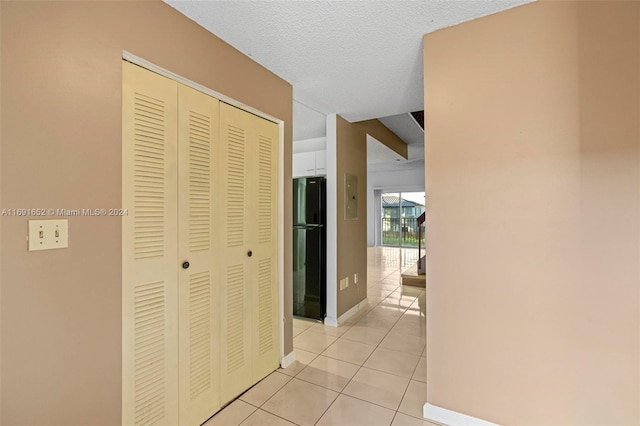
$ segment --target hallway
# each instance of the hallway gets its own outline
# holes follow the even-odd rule
[[[433,425],[422,419],[422,406],[426,400],[425,315],[425,289],[400,285],[400,273],[417,260],[417,250],[385,247],[368,247],[368,308],[338,327],[331,327],[312,321],[294,318],[294,344],[297,360],[289,368],[277,370],[246,392],[207,422],[205,426],[268,425],[377,425],[408,426]]]

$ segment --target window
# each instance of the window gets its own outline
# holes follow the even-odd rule
[[[381,217],[382,245],[389,246],[418,247],[418,217],[425,211],[425,192],[398,192],[396,193],[383,193],[381,197],[382,211]]]

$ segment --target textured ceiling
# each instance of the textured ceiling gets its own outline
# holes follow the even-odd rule
[[[422,36],[426,33],[521,4],[528,0],[365,1],[192,1],[166,0],[169,4],[204,27],[292,84],[296,101],[326,114],[336,112],[351,122],[423,109],[422,68]]]
[[[436,30],[526,3],[532,0],[402,0],[285,1],[164,0],[170,5],[293,85],[294,105],[294,141],[324,136],[325,114],[337,113],[351,122],[395,115],[423,109],[422,35]]]

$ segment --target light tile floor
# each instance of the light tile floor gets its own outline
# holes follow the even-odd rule
[[[419,426],[434,425],[422,419],[422,407],[426,399],[425,316],[425,294],[423,289],[401,286],[400,273],[417,260],[417,250],[380,247],[368,248],[367,290],[369,305],[354,317],[337,328],[294,317],[293,331],[296,360],[289,368],[277,370],[250,389],[208,421],[205,426],[270,425]]]

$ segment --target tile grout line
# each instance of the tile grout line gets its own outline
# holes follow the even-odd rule
[[[413,376],[420,361],[421,355],[417,355],[419,359],[410,377],[408,378],[386,371],[364,366],[364,365],[378,348],[393,350],[391,349],[380,346],[380,345],[397,324],[400,319],[404,316],[409,309],[411,305],[408,307],[402,307],[402,314],[396,319],[391,327],[387,331],[381,340],[375,345],[374,349],[364,361],[362,365],[355,364],[342,360],[328,356],[323,354],[326,349],[322,352],[318,354],[299,372],[293,377],[310,384],[318,386],[331,391],[336,392],[335,390],[323,386],[300,378],[297,376],[315,360],[320,356],[323,356],[338,361],[347,363],[351,365],[358,366],[358,368],[352,377],[342,389],[343,390],[337,391],[338,395],[326,409],[316,422],[316,424],[333,405],[340,395],[344,395],[364,402],[369,403],[394,412],[392,422],[400,411],[399,410],[402,401],[406,395],[409,386],[413,380]],[[355,376],[363,367],[365,368],[403,378],[408,380],[407,386],[404,391],[397,409],[391,409],[373,402],[362,399],[352,395],[347,394],[343,392],[351,382]],[[368,344],[368,343],[352,340],[344,336],[345,331],[332,342],[329,346],[333,345],[340,339],[344,337],[344,339],[357,343]],[[359,321],[367,315],[370,311],[363,315],[360,319],[348,327],[350,328],[358,324]],[[386,297],[376,305],[372,310],[383,302],[386,298]],[[417,296],[408,296],[417,299]],[[408,415],[411,417],[416,418],[415,416]],[[332,337],[336,336],[330,335]]]
[[[394,412],[390,425],[392,424],[398,412],[399,407],[411,381],[410,379],[399,403],[397,409],[393,410],[375,403],[358,398],[343,392],[353,380],[353,379],[364,366],[376,350],[381,347],[380,345],[398,322],[401,317],[405,314],[408,309],[408,307],[402,310],[402,314],[396,319],[391,327],[387,331],[379,342],[375,346],[373,350],[358,368],[354,374],[345,385],[334,400],[323,413],[315,424],[317,424],[339,397],[341,394],[365,402],[390,410]],[[353,324],[350,328],[356,325],[373,310],[377,307],[402,285],[401,283],[397,288],[374,306],[371,310],[367,312]],[[347,340],[354,341],[349,339],[348,337],[344,337],[345,332],[340,337],[335,340],[332,344],[343,337]],[[387,277],[394,273],[394,271],[386,276]],[[381,371],[384,373],[390,374],[392,373]],[[365,342],[357,342],[361,344]],[[381,370],[371,369],[377,371]]]
[[[297,423],[262,408],[270,400],[287,385],[295,379],[337,393],[336,397],[323,412],[315,423],[316,425],[333,405],[338,398],[342,395],[392,411],[393,413],[390,425],[394,422],[399,412],[399,408],[407,393],[419,364],[424,353],[427,351],[425,347],[418,357],[418,362],[412,372],[396,410],[347,394],[343,392],[353,380],[353,379],[371,358],[376,351],[381,348],[391,350],[380,345],[385,340],[398,324],[398,323],[408,312],[419,296],[408,296],[414,298],[413,302],[407,306],[397,305],[399,306],[392,305],[400,314],[393,322],[390,327],[383,330],[385,332],[381,339],[374,346],[368,343],[350,339],[344,336],[351,328],[359,324],[361,320],[374,310],[381,307],[384,302],[391,297],[394,293],[400,296],[399,303],[402,298],[402,290],[401,277],[396,278],[401,282],[381,300],[374,305],[367,307],[355,322],[349,324],[343,332],[338,336],[318,330],[311,330],[316,324],[304,328],[296,337],[300,336],[307,331],[311,331],[315,334],[323,334],[334,339],[330,344],[319,353],[312,352],[302,348],[298,348],[314,355],[312,359],[301,368],[295,375],[291,375],[283,373],[279,373],[287,377],[287,380],[268,398],[258,407],[253,404],[243,401],[243,402],[257,409],[241,423],[244,423],[252,415],[259,410],[275,416],[293,424]],[[298,377],[311,364],[321,356],[358,367],[354,374],[338,392],[334,390]],[[361,365],[323,355],[325,351],[343,337],[347,341],[373,346],[373,350],[363,361]],[[380,278],[372,285],[367,285],[367,295],[370,288],[379,285],[386,285],[382,282],[398,272],[393,271]],[[390,372],[369,367],[365,368],[406,379],[408,378]],[[401,273],[402,267],[407,265],[400,265],[397,266]],[[412,336],[404,336],[408,338],[412,338]],[[381,259],[378,264],[382,263]],[[417,381],[422,384],[425,383]],[[410,417],[417,418],[410,415]]]

